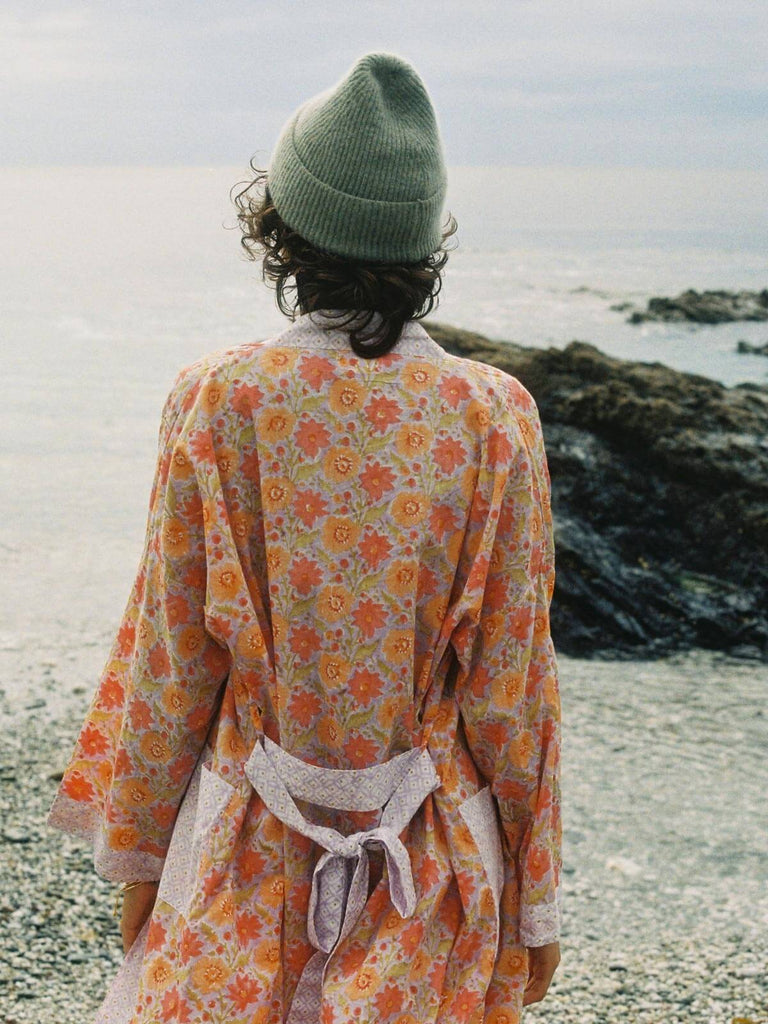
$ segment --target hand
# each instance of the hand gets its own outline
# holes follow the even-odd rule
[[[529,968],[527,985],[524,991],[523,1006],[540,1001],[544,998],[560,960],[560,949],[558,941],[535,947],[527,947]]]
[[[133,887],[124,893],[123,900],[121,923],[121,929],[124,953],[127,954],[152,911],[155,903],[159,881],[149,881]]]

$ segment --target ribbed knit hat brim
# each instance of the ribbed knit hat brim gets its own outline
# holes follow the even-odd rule
[[[268,185],[272,200],[283,221],[318,248],[349,258],[388,262],[417,262],[436,250],[442,242],[441,216],[447,188],[445,161],[435,112],[424,84],[412,66],[396,55],[376,51],[360,58],[340,82],[302,104],[283,127],[269,164]]]

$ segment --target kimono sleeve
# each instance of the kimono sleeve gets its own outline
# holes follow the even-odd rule
[[[189,382],[181,371],[165,403],[159,433],[159,451],[149,506],[144,550],[122,619],[46,821],[47,825],[92,843],[95,872],[112,881],[159,880],[180,802],[203,747],[230,664],[230,653],[206,630],[205,605],[207,575],[203,507],[196,474],[185,445],[179,439],[188,406]]]
[[[561,924],[561,852],[560,779],[561,721],[557,661],[550,630],[549,610],[555,582],[554,549],[550,481],[539,413],[531,394],[512,377],[509,402],[499,423],[489,432],[486,472],[488,484],[484,531],[475,556],[474,569],[482,594],[454,639],[460,663],[456,692],[466,737],[475,764],[490,784],[500,812],[506,879],[502,901],[502,948],[511,945],[539,946],[559,939]]]

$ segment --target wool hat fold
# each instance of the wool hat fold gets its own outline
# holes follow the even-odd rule
[[[372,52],[360,57],[340,81],[306,101],[291,116],[282,129],[270,160],[267,183],[272,202],[284,222],[317,248],[351,259],[387,262],[417,262],[436,250],[442,242],[441,216],[447,188],[445,157],[435,111],[425,85],[413,67],[401,57],[387,52]]]

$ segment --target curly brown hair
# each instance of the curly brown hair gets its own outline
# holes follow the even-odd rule
[[[425,258],[411,263],[372,262],[346,258],[313,245],[284,222],[273,205],[269,190],[267,171],[255,167],[252,159],[249,165],[256,175],[233,198],[242,235],[240,240],[249,260],[262,260],[262,280],[275,282],[277,302],[281,311],[294,320],[298,311],[335,310],[350,316],[332,326],[345,328],[363,318],[349,333],[350,346],[362,358],[373,358],[387,354],[396,343],[407,321],[421,319],[433,310],[442,285],[441,275],[450,251],[444,244],[457,230],[456,219],[449,213],[440,247]],[[381,323],[365,333],[376,313],[381,315]],[[294,288],[297,294],[290,304],[286,301],[286,290]]]

